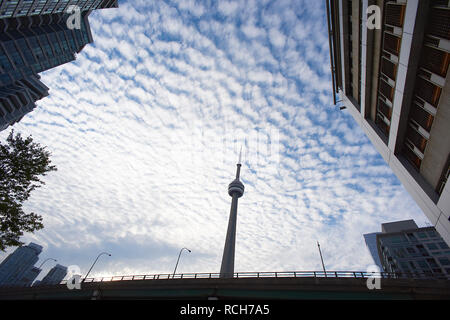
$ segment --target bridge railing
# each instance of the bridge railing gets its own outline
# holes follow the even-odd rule
[[[398,273],[378,272],[380,273],[361,271],[283,271],[281,272],[240,272],[234,273],[234,278],[370,278],[384,278],[417,279],[450,279],[446,276],[432,274],[410,273]],[[137,275],[115,276],[105,277],[83,278],[82,281],[84,283],[122,281],[154,280],[173,279],[216,279],[220,278],[220,273],[183,273],[181,274],[164,274],[142,275]],[[63,280],[60,284],[66,284],[68,280]]]

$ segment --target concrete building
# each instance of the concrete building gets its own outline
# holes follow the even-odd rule
[[[21,285],[32,277],[37,270],[32,270],[35,263],[39,260],[39,255],[42,251],[42,246],[32,243],[31,243],[26,246],[19,247],[12,253],[5,258],[0,265],[0,286],[14,286]],[[35,276],[30,283],[35,279]]]
[[[419,228],[413,220],[408,220],[382,224],[382,232],[376,234],[377,251],[382,265],[385,272],[404,274],[418,278],[425,278],[430,277],[450,280],[450,248],[436,231],[435,227],[425,227]]]
[[[450,245],[450,184],[446,183],[450,172],[450,85],[448,69],[450,61],[450,2],[446,0],[399,0],[395,1],[373,0],[326,0],[334,102],[341,103],[361,127],[381,155],[445,241]]]
[[[96,9],[118,7],[117,1],[105,0],[58,0],[54,1],[40,0],[31,0],[29,1],[1,1],[0,6],[0,131],[21,120],[23,116],[34,109],[37,101],[48,95],[48,89],[40,80],[38,73],[42,72],[74,60],[76,54],[81,52],[85,45],[93,42],[88,17],[91,11]]]
[[[61,282],[67,274],[67,267],[58,264],[52,268],[47,274],[39,283],[39,285],[51,285],[60,284]]]

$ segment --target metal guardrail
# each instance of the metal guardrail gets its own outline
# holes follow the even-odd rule
[[[357,271],[285,271],[281,272],[240,272],[234,273],[234,278],[318,278],[370,278],[368,277],[377,278],[404,279],[435,279],[450,280],[448,277],[427,274],[413,273],[396,273],[378,272],[380,273]],[[216,279],[220,278],[220,273],[185,273],[181,274],[164,274],[142,275],[115,276],[107,277],[103,277],[85,278],[81,280],[84,283],[110,282],[117,281],[159,280],[178,279]],[[59,284],[66,284],[68,280],[64,280]]]
[[[418,273],[397,273],[379,272],[379,273],[363,271],[284,271],[280,272],[238,272],[234,274],[233,278],[320,278],[348,278],[365,279],[369,278],[400,279],[419,279],[450,280],[450,276],[445,275]],[[220,279],[220,273],[183,273],[181,274],[163,274],[141,275],[130,275],[118,276],[102,277],[84,278],[80,279],[82,283],[95,283],[121,281],[157,280],[184,279]],[[18,286],[0,286],[1,289],[6,288],[18,288]],[[67,280],[63,280],[58,284],[67,284]],[[50,285],[39,284],[37,287],[46,286],[54,286]]]

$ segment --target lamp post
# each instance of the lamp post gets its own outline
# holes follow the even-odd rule
[[[41,269],[45,262],[50,261],[48,260],[52,260],[56,262],[58,260],[51,258],[47,258],[49,259],[44,260],[38,268],[39,269]]]
[[[110,256],[112,255],[106,252],[103,252],[99,254],[92,265],[85,277],[82,282],[86,282],[84,281],[88,278],[87,277],[95,264],[101,255],[106,254],[109,256]]]
[[[318,246],[321,259],[322,265],[324,272],[325,277],[327,277],[326,270],[324,264],[322,255],[319,242],[317,240],[317,244]]]
[[[182,248],[179,253],[177,261],[173,274],[173,279],[175,275],[175,274],[179,261],[181,254],[184,249],[188,251],[189,252],[190,252],[192,251],[186,248]]]

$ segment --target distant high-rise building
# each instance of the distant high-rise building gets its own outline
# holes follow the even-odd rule
[[[329,35],[333,96],[336,105],[338,94],[343,105],[361,127],[376,148],[446,242],[450,245],[450,186],[447,182],[450,172],[450,84],[448,71],[450,62],[450,2],[446,0],[326,0]]]
[[[33,266],[26,272],[22,278],[16,285],[18,286],[25,287],[29,287],[37,277],[40,273],[42,270],[37,267]]]
[[[382,232],[376,233],[376,239],[378,255],[385,272],[403,274],[420,278],[427,277],[450,279],[450,248],[438,233],[434,227],[425,227],[419,228],[413,220],[406,220],[382,224]]]
[[[377,241],[376,237],[378,233],[376,231],[375,233],[365,234],[364,235],[365,242],[373,260],[373,263],[379,267],[380,271],[384,270],[383,269],[383,266],[381,262],[378,254],[377,245]]]
[[[28,1],[2,1],[0,5],[0,131],[21,120],[24,115],[34,109],[36,101],[48,95],[48,89],[40,80],[39,73],[71,61],[75,60],[75,54],[80,52],[86,44],[93,42],[88,17],[91,11],[96,9],[118,7],[117,0],[80,0],[76,1],[60,0],[51,1],[43,0],[32,0]],[[75,19],[79,12],[79,20]]]
[[[47,274],[39,283],[39,285],[53,285],[61,283],[61,282],[67,274],[67,267],[58,264],[52,268]]]
[[[31,278],[33,273],[32,269],[39,258],[38,256],[42,251],[42,246],[38,245],[34,243],[31,243],[26,246],[19,247],[12,253],[5,258],[0,265],[0,286],[12,286],[21,285],[23,279]],[[32,281],[36,278],[34,278],[30,281]]]

